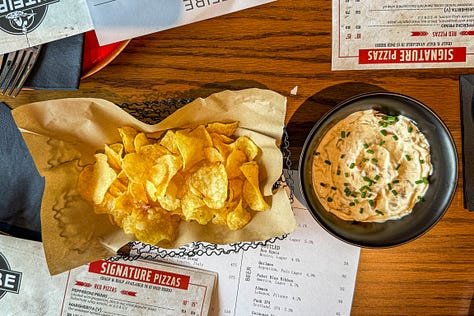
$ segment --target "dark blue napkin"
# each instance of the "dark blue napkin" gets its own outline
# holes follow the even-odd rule
[[[0,103],[0,231],[16,237],[34,240],[41,241],[40,207],[44,188],[44,180],[39,174],[33,161],[30,153],[17,126],[14,121],[10,110],[4,103]]]
[[[25,83],[25,87],[41,90],[76,90],[79,86],[82,68],[82,62],[84,38],[84,33],[48,43],[43,45],[37,62],[32,70],[30,75]]]

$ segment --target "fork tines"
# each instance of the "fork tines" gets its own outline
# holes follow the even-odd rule
[[[3,56],[3,63],[0,75],[0,88],[2,89],[1,94],[16,97],[21,90],[25,82],[35,63],[41,49],[41,45],[40,45],[9,53]]]

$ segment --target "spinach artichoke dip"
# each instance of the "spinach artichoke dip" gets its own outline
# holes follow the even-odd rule
[[[421,200],[428,188],[432,165],[430,159],[430,147],[425,137],[419,130],[413,121],[403,116],[390,116],[371,109],[354,113],[339,122],[329,130],[313,153],[312,178],[315,191],[324,208],[344,220],[366,222],[382,222],[393,219],[398,219],[410,213],[417,202]]]

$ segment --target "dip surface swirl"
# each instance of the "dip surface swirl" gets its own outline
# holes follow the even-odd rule
[[[354,113],[339,122],[329,130],[313,153],[312,177],[314,189],[323,207],[343,220],[367,222],[382,222],[392,219],[398,219],[410,213],[417,202],[422,200],[429,185],[428,178],[432,171],[430,156],[430,145],[413,121],[403,116],[390,116],[371,109]]]

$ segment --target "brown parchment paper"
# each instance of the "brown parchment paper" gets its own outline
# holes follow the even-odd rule
[[[257,213],[250,223],[240,231],[231,231],[222,226],[210,224],[205,226],[192,222],[181,222],[178,240],[166,247],[175,248],[194,241],[202,241],[220,244],[226,244],[235,242],[264,240],[291,232],[295,229],[296,223],[287,194],[283,187],[272,193],[272,186],[282,174],[283,160],[279,148],[283,131],[286,109],[286,98],[272,91],[259,89],[247,89],[238,91],[224,91],[202,99],[198,99],[178,110],[158,124],[150,125],[140,122],[111,102],[100,99],[64,99],[26,104],[13,110],[13,116],[30,150],[40,174],[45,177],[45,188],[41,210],[42,237],[46,259],[51,274],[56,274],[93,261],[109,257],[127,242],[134,240],[134,236],[127,235],[118,227],[112,224],[107,215],[95,214],[91,205],[80,197],[76,188],[78,176],[84,166],[94,161],[93,155],[107,144],[119,141],[118,127],[128,125],[148,133],[169,129],[191,127],[210,122],[236,120],[241,122],[237,134],[250,136],[262,150],[259,163],[263,166],[260,175],[265,196],[271,196],[270,210]]]

